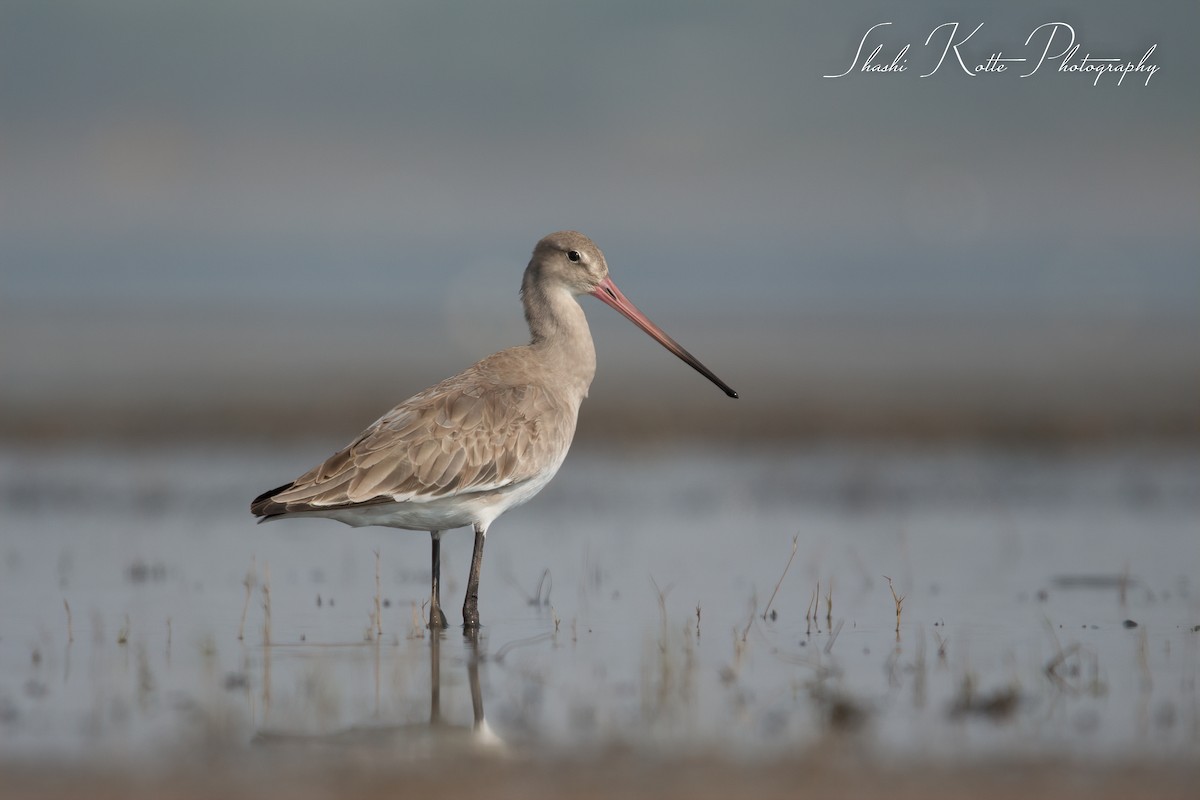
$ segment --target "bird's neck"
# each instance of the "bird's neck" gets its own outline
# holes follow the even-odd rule
[[[583,398],[595,374],[596,358],[589,327],[582,307],[570,291],[562,287],[545,288],[535,283],[524,287],[523,296],[525,311],[531,334],[530,347],[540,355],[546,366],[572,381]]]

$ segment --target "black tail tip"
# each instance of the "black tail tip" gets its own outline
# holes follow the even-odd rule
[[[281,492],[291,488],[295,484],[289,483],[275,488],[259,495],[251,502],[250,509],[252,514],[258,517],[261,517],[260,522],[264,521],[268,518],[282,513],[281,506],[272,502],[273,498]]]

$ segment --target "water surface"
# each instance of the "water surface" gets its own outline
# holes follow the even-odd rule
[[[520,754],[583,756],[619,745],[662,756],[718,752],[751,759],[803,752],[832,736],[847,737],[880,759],[1056,755],[1086,758],[1194,757],[1200,750],[1198,672],[1200,455],[1192,449],[1131,445],[1059,450],[823,444],[783,448],[577,447],[554,482],[538,498],[498,520],[489,534],[480,603],[485,628],[475,642],[453,628],[435,640],[421,624],[429,570],[429,538],[422,533],[350,528],[322,520],[253,524],[248,500],[328,454],[324,442],[286,447],[165,446],[142,449],[9,446],[0,451],[0,575],[0,752],[9,757],[148,759],[190,751],[198,744],[248,753],[302,743],[340,748],[369,745],[412,760],[456,748]],[[462,530],[445,539],[443,598],[453,625],[464,589],[472,536]],[[902,601],[899,631],[888,577]]]

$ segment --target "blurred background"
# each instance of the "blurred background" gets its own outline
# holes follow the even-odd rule
[[[610,311],[585,298],[599,352],[600,371],[581,419],[580,436],[692,435],[737,438],[823,435],[998,438],[1193,437],[1200,431],[1200,104],[1196,104],[1195,2],[1010,4],[977,7],[953,3],[585,3],[205,2],[9,2],[0,13],[0,435],[10,439],[241,439],[306,434],[343,439],[413,392],[526,335],[516,289],[535,240],[554,229],[578,228],[604,247],[618,286],[743,395],[735,404]],[[1035,26],[1063,18],[1075,26],[1083,54],[1137,60],[1154,44],[1152,80],[1058,74],[968,76],[950,64],[924,80],[939,51],[922,43],[938,23],[960,21],[970,59],[1018,55]],[[846,70],[866,29],[889,19],[895,24],[875,34],[884,63],[910,42],[908,73],[822,78]]]
[[[0,609],[0,771],[8,778],[25,759],[63,796],[54,757],[78,755],[118,776],[122,757],[169,768],[198,753],[206,779],[227,779],[204,755],[223,746],[265,764],[262,732],[330,734],[378,723],[433,735],[443,685],[447,719],[469,728],[483,710],[517,753],[587,755],[615,742],[628,754],[814,755],[821,768],[838,752],[857,779],[874,754],[952,797],[1015,783],[1009,757],[1090,759],[1070,788],[1183,797],[1200,781],[1200,592],[1200,148],[1198,2],[1056,2],[399,2],[395,0],[4,0],[0,5]],[[482,578],[483,642],[426,636],[429,538],[313,520],[254,527],[249,498],[304,471],[401,400],[497,349],[527,340],[517,289],[535,241],[563,227],[586,232],[603,248],[622,291],[742,395],[734,402],[609,309],[585,297],[600,364],[568,464],[538,499],[498,521]],[[923,44],[937,26],[953,21],[968,64],[1040,54],[1024,43],[1037,26],[1059,20],[1074,25],[1082,58],[1148,59],[1159,72],[1119,79],[1042,70],[969,76],[952,59],[930,76],[946,38]],[[473,541],[466,533],[445,537],[443,598],[455,626]],[[484,780],[451,750],[430,761],[422,744],[408,775]],[[864,33],[886,65],[909,43],[904,74],[846,74]],[[250,775],[283,794],[323,767],[304,749],[301,764]],[[1004,773],[944,784],[928,763],[977,764],[994,755]],[[562,786],[530,792],[525,760],[511,762],[522,796],[573,796]],[[1190,766],[1179,793],[1161,791],[1169,758]],[[719,786],[666,762],[659,774],[696,786]],[[114,786],[75,771],[76,796]],[[822,786],[807,767],[778,786]],[[352,750],[336,781],[372,762]],[[382,736],[387,765],[408,746]],[[855,727],[852,749],[822,745]],[[758,761],[735,785],[757,787]]]

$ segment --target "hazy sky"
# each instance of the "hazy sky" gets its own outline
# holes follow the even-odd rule
[[[62,302],[231,302],[422,303],[452,280],[511,288],[537,237],[564,226],[584,230],[608,251],[615,273],[660,304],[889,306],[1095,308],[1189,315],[1200,292],[1200,45],[1200,6],[1193,2],[1043,2],[458,3],[133,0],[10,2],[0,5],[0,305]],[[1025,80],[1015,73],[968,76],[952,61],[924,80],[944,44],[924,42],[938,24],[959,21],[958,41],[983,22],[962,49],[971,67],[993,55],[1036,58],[1041,40],[1024,46],[1038,24],[1072,24],[1083,56],[1139,60],[1152,45],[1155,77],[1099,78],[1057,71],[1058,60]],[[873,35],[885,64],[908,42],[908,72],[822,78],[847,69],[868,27],[892,21]]]

